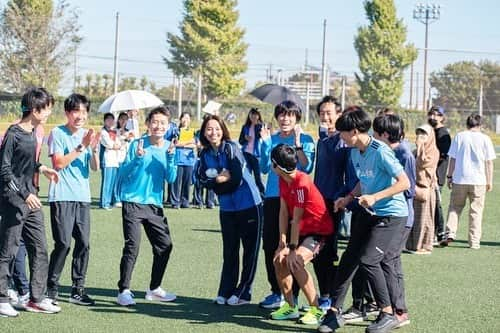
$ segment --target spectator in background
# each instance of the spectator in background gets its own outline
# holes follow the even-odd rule
[[[434,234],[434,224],[436,200],[436,171],[439,158],[439,152],[436,145],[434,131],[432,127],[426,124],[421,126],[416,129],[416,151],[415,155],[416,161],[416,181],[414,207],[414,224],[407,243],[407,249],[417,254],[430,254],[433,248]]]
[[[451,137],[448,129],[444,126],[445,118],[445,109],[439,106],[433,106],[428,113],[428,122],[434,129],[437,147],[440,155],[437,167],[437,181],[438,185],[436,189],[435,226],[435,234],[438,243],[443,240],[445,233],[444,216],[441,203],[441,188],[446,184],[446,175],[448,164],[448,153],[451,143]]]
[[[171,142],[171,143],[175,145],[176,144],[179,137],[179,130],[177,124],[171,120],[172,115],[170,110],[167,107],[166,111],[168,119],[168,122],[165,134],[164,139]],[[173,183],[168,183],[166,184],[167,188],[167,195],[164,202],[170,204],[171,207],[175,207],[173,203],[178,199],[172,197],[172,195]],[[146,126],[149,127],[149,125]]]
[[[253,174],[256,183],[262,196],[264,196],[265,188],[263,184],[260,169],[259,162],[261,143],[260,131],[264,125],[261,114],[257,108],[251,108],[249,112],[245,123],[242,127],[239,138],[239,142],[242,146],[243,155],[244,155],[248,169]]]
[[[140,137],[141,133],[138,118],[138,114],[139,110],[135,109],[131,110],[127,111],[128,118],[126,127],[127,131],[131,132],[132,133],[134,138],[136,139]]]
[[[126,125],[128,121],[128,116],[126,112],[121,112],[118,117],[116,127],[117,135],[120,141],[120,148],[118,152],[118,160],[119,164],[117,176],[115,184],[114,194],[116,202],[115,203],[115,207],[122,207],[120,195],[120,190],[119,186],[120,182],[120,168],[124,161],[130,144],[131,140],[133,140],[133,133],[126,130]]]
[[[237,117],[235,113],[234,112],[230,112],[226,115],[225,120],[228,124],[235,124],[237,120]]]
[[[215,192],[211,189],[205,188],[201,185],[199,180],[195,172],[193,172],[193,178],[192,180],[194,185],[193,194],[193,198],[192,202],[198,209],[202,209],[204,205],[209,209],[213,209],[215,205]],[[193,170],[197,170],[199,165],[199,157],[203,148],[200,141],[200,129],[195,132],[195,139],[197,150],[197,156],[195,164]]]
[[[106,113],[104,116],[104,125],[101,131],[100,138],[100,160],[101,176],[100,207],[106,210],[111,210],[111,206],[117,202],[117,201],[114,195],[118,169],[120,163],[119,158],[120,158],[121,142],[120,138],[115,128],[115,119],[113,113]]]
[[[177,177],[172,188],[172,206],[176,209],[189,207],[189,197],[192,178],[193,169],[196,159],[195,151],[196,145],[195,134],[195,130],[190,127],[191,118],[189,112],[183,112],[179,119],[179,135],[176,146]]]
[[[482,229],[482,216],[484,208],[485,194],[493,190],[493,161],[496,157],[495,151],[491,140],[487,135],[481,132],[482,117],[476,113],[469,116],[466,122],[467,130],[461,132],[456,135],[453,140],[448,154],[450,158],[447,175],[448,185],[451,190],[446,232],[446,239],[440,242],[442,246],[446,246],[456,238],[459,217],[465,205],[467,197],[470,202],[469,215],[468,242],[470,249],[479,249]]]

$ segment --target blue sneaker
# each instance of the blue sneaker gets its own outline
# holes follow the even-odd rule
[[[331,306],[331,299],[327,297],[320,297],[318,300],[319,308],[325,312],[329,310]]]
[[[284,305],[284,299],[282,295],[273,293],[265,297],[264,300],[259,303],[259,306],[266,309],[277,309]]]

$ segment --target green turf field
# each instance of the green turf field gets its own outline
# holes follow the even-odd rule
[[[218,221],[218,211],[190,209],[178,210],[166,209],[174,243],[174,247],[162,287],[178,294],[178,301],[166,305],[144,301],[145,290],[148,286],[152,257],[151,248],[144,234],[141,252],[133,275],[132,286],[138,305],[132,308],[124,308],[116,305],[116,284],[119,277],[119,263],[123,241],[120,210],[106,211],[97,209],[95,202],[92,211],[91,250],[87,281],[87,291],[98,301],[95,307],[81,307],[67,303],[70,282],[70,258],[68,258],[61,283],[65,286],[61,291],[62,312],[56,315],[46,315],[23,312],[18,318],[0,318],[0,332],[239,332],[287,331],[292,332],[313,332],[315,328],[298,325],[293,322],[275,322],[267,319],[268,311],[260,309],[256,304],[268,291],[262,251],[254,287],[253,304],[240,307],[216,306],[210,302],[216,295],[221,265],[221,240]],[[500,332],[500,231],[498,199],[500,192],[499,171],[495,171],[496,181],[494,191],[488,194],[483,225],[483,237],[480,251],[467,249],[466,219],[462,217],[458,240],[448,248],[438,249],[430,256],[402,255],[406,274],[407,298],[412,324],[398,331],[407,332]],[[98,197],[100,174],[94,172],[92,180],[94,202]],[[337,332],[364,332],[365,324],[343,327]],[[48,210],[45,206],[47,230],[50,248],[52,247],[48,219]],[[444,194],[445,211],[448,204],[448,190]],[[42,194],[46,195],[46,181],[42,180]],[[346,307],[351,304],[348,296]],[[500,170],[500,162],[495,167]]]

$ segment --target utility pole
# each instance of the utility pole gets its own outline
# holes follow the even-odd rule
[[[308,50],[306,47],[305,52],[305,62],[304,71],[308,71],[308,66],[309,68],[308,61]]]
[[[179,76],[178,79],[178,98],[177,103],[178,115],[179,119],[182,112],[182,103],[183,95],[182,97],[183,90],[182,92],[183,87],[182,76]],[[175,89],[175,85],[174,83],[174,87]]]
[[[200,67],[198,72],[197,99],[197,120],[200,121],[201,121],[201,106],[202,100],[201,102],[202,96],[202,74],[201,67]]]
[[[118,53],[119,33],[119,12],[117,12],[116,15],[115,39],[114,63],[113,78],[113,84],[114,82],[113,89],[113,93],[116,94],[118,89]]]
[[[419,107],[418,103],[419,97],[419,74],[417,71],[416,76],[416,88],[415,92],[416,96],[415,101],[415,109],[418,110],[418,105]]]
[[[176,88],[176,76],[174,73],[173,77],[172,90],[172,100],[175,100],[176,98],[176,93],[177,95]]]
[[[341,99],[341,109],[344,110],[345,108],[345,104],[346,86],[346,76],[343,76],[342,79]]]
[[[431,93],[432,87],[429,87],[428,92],[428,102],[426,106],[428,111],[431,108],[432,104],[432,95]]]
[[[428,38],[429,24],[434,22],[440,19],[440,12],[441,6],[436,4],[424,4],[420,3],[415,6],[413,13],[413,18],[419,21],[425,25],[425,41],[424,60],[423,99],[422,108],[425,108],[427,100],[427,69],[428,47]]]
[[[305,125],[308,125],[309,121],[310,103],[310,82],[308,81],[306,81],[306,102],[305,119]]]
[[[73,88],[73,92],[77,91],[76,90],[77,72],[77,48],[75,45],[74,56],[74,77]]]
[[[479,99],[479,115],[482,116],[483,116],[483,84],[481,80],[480,84]]]
[[[327,79],[326,66],[326,33],[327,21],[328,20],[324,19],[323,30],[323,39],[322,60],[322,64],[321,79],[322,77],[321,86],[322,96],[328,95],[327,94],[326,88],[328,77]]]
[[[410,69],[410,87],[409,104],[409,109],[411,109],[413,105],[413,83],[414,77],[413,79],[414,69],[414,63],[412,62]]]

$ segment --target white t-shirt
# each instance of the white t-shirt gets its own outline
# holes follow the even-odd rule
[[[452,176],[453,182],[457,184],[478,185],[487,185],[485,166],[485,162],[496,158],[495,151],[491,139],[485,134],[479,131],[466,130],[457,134],[452,141],[448,154],[450,157],[455,159],[455,168]]]
[[[137,139],[139,138],[141,134],[140,131],[140,127],[137,119],[135,118],[129,118],[125,127],[126,127],[126,129],[134,134],[134,138]]]
[[[104,167],[111,167],[118,168],[120,163],[120,149],[113,149],[115,144],[120,144],[120,139],[118,135],[117,136],[115,131],[112,136],[110,133],[104,129],[102,129],[100,139],[101,137],[101,145],[104,146],[103,163]]]

